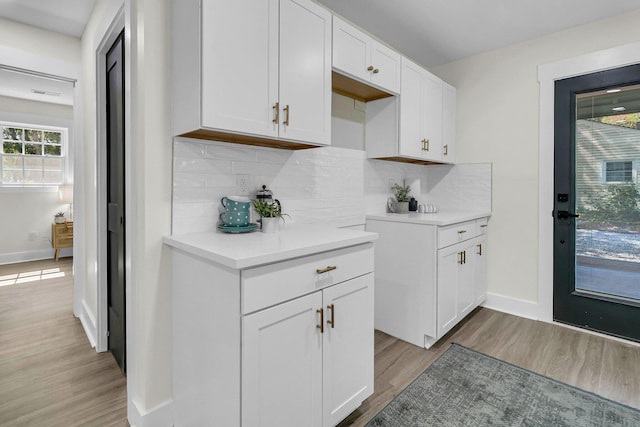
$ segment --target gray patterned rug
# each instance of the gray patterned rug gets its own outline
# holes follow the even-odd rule
[[[380,426],[390,427],[403,426],[412,427],[427,426],[450,427],[473,426],[535,426],[539,427],[584,426],[608,427],[613,426],[640,426],[640,411],[515,366],[453,343],[450,348],[368,423],[367,427]]]

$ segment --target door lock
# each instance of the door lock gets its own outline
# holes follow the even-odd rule
[[[563,219],[578,218],[579,216],[579,214],[574,214],[567,211],[562,210],[558,210],[557,213],[557,218],[559,219]]]

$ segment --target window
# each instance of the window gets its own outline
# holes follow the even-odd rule
[[[633,182],[633,161],[610,161],[605,163],[604,168],[604,181],[607,183],[618,183]]]
[[[2,144],[0,154],[1,186],[9,187],[51,186],[61,184],[64,180],[64,167],[67,133],[66,129],[14,123],[0,123],[0,128],[2,132]]]

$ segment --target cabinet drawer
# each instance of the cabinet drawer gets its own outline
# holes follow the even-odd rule
[[[476,236],[476,221],[469,221],[447,226],[438,227],[438,248],[443,248],[462,241],[467,240]]]
[[[487,233],[488,219],[487,217],[476,220],[476,235],[483,235]]]
[[[373,243],[368,243],[361,245],[337,250],[245,270],[241,271],[241,306],[242,314],[250,313],[315,291],[368,273],[373,272]]]

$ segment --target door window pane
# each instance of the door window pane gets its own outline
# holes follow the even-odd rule
[[[640,189],[637,183],[636,165],[640,164],[640,85],[624,87],[576,95],[577,116],[576,125],[576,210],[579,216],[576,227],[576,290],[626,299],[640,300]]]

